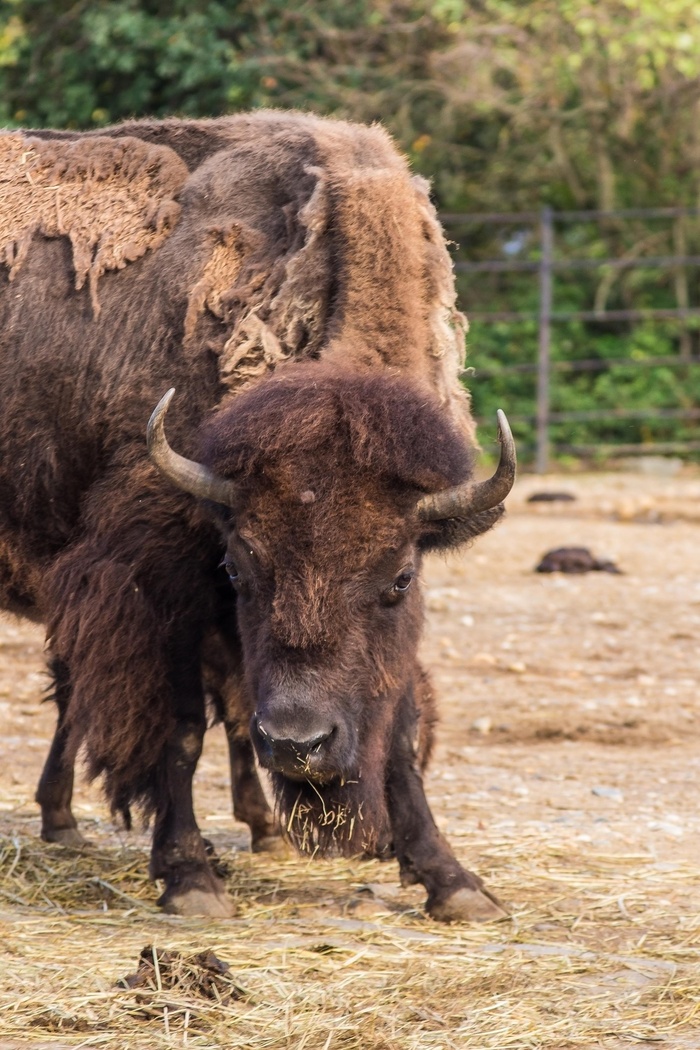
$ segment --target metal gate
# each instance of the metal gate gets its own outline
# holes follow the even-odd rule
[[[679,208],[631,209],[613,211],[560,211],[544,208],[538,212],[494,213],[443,213],[440,217],[449,237],[455,227],[474,225],[495,225],[527,228],[536,233],[536,258],[520,259],[512,258],[469,261],[464,252],[456,256],[455,268],[458,273],[532,273],[537,280],[538,309],[525,311],[467,310],[473,332],[481,324],[535,320],[539,330],[536,362],[524,364],[507,364],[499,369],[500,374],[537,372],[536,398],[531,419],[536,423],[535,469],[539,472],[547,472],[551,453],[557,451],[551,440],[550,428],[553,422],[625,419],[700,419],[700,408],[679,406],[662,409],[642,409],[625,407],[577,412],[552,412],[552,378],[558,373],[572,373],[607,368],[616,363],[633,364],[639,368],[663,365],[671,367],[700,364],[700,357],[691,355],[687,329],[681,332],[679,353],[673,356],[651,357],[638,361],[591,358],[583,360],[551,361],[552,328],[556,323],[576,320],[596,324],[612,322],[700,318],[700,308],[689,304],[687,268],[700,267],[700,256],[685,254],[682,226],[684,218],[700,216],[700,209]],[[554,278],[559,271],[618,271],[641,268],[653,268],[674,273],[676,306],[672,308],[557,310]],[[557,230],[565,224],[630,220],[671,220],[674,224],[674,248],[679,251],[674,255],[600,258],[559,257],[556,250]],[[641,446],[645,452],[700,451],[700,440],[680,443],[648,442]],[[639,451],[640,445],[609,445],[610,452],[630,454]],[[584,454],[588,446],[579,446],[578,450]],[[600,446],[590,446],[590,450],[600,451]]]

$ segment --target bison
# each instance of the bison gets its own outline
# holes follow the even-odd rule
[[[515,453],[505,417],[500,416],[501,461],[491,480],[474,482],[475,430],[459,376],[465,340],[447,248],[423,179],[415,179],[383,130],[293,113],[262,112],[210,121],[132,121],[96,132],[9,132],[0,136],[2,303],[0,317],[0,604],[7,610],[45,623],[58,717],[56,735],[37,791],[45,839],[80,841],[70,806],[75,756],[83,747],[90,777],[102,776],[113,812],[139,805],[154,819],[150,875],[165,884],[159,903],[173,913],[227,916],[232,905],[210,863],[192,809],[192,780],[205,732],[207,695],[215,701],[229,737],[235,813],[250,825],[254,847],[268,844],[276,829],[256,773],[254,754],[272,778],[279,825],[301,851],[397,856],[402,881],[426,886],[428,914],[443,920],[500,918],[504,910],[478,877],[461,866],[434,824],[421,782],[432,744],[435,710],[430,684],[416,657],[422,617],[419,572],[423,553],[464,544],[496,523],[514,479]]]

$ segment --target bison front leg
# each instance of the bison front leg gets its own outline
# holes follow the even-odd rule
[[[248,727],[252,711],[247,701],[241,672],[242,656],[237,634],[234,605],[227,617],[221,616],[222,630],[207,637],[202,648],[204,682],[209,696],[218,715],[223,721],[228,744],[233,812],[235,819],[249,826],[251,837],[252,852],[271,852],[286,851],[286,847],[262,788],[259,777]],[[227,593],[231,589],[227,582]]]
[[[199,915],[226,919],[234,914],[233,902],[227,895],[223,881],[215,875],[208,861],[204,842],[196,822],[193,806],[192,780],[201,751],[205,727],[204,718],[180,718],[164,750],[158,773],[160,783],[150,866],[151,878],[164,880],[165,888],[157,903],[167,912],[182,915]]]
[[[74,760],[66,755],[67,735],[65,723],[70,693],[70,684],[68,670],[65,664],[56,658],[52,658],[48,666],[54,682],[53,696],[57,706],[57,724],[51,747],[40,778],[35,798],[41,809],[41,838],[45,841],[75,847],[86,845],[87,841],[80,832],[71,808],[74,779]]]
[[[418,756],[415,749],[417,717],[412,691],[401,706],[394,732],[386,782],[387,798],[395,851],[399,864],[403,886],[421,882],[428,891],[426,910],[435,919],[443,921],[491,921],[506,918],[507,913],[495,896],[488,891],[479,877],[461,866],[448,843],[438,830],[426,799]]]
[[[228,897],[223,881],[214,873],[207,857],[206,847],[195,819],[193,800],[192,781],[201,753],[206,724],[204,695],[199,660],[186,657],[187,649],[181,640],[171,648],[181,655],[173,660],[171,670],[173,685],[173,706],[176,722],[161,755],[156,773],[156,811],[150,870],[151,878],[164,880],[165,888],[157,903],[167,912],[183,915],[201,915],[216,918],[230,917],[234,912],[233,901]]]

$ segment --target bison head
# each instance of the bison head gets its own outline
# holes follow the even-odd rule
[[[388,836],[385,800],[385,772],[397,719],[421,708],[416,656],[422,621],[419,570],[424,550],[457,545],[488,529],[502,513],[502,501],[513,483],[515,460],[512,441],[503,416],[501,465],[493,478],[478,485],[472,482],[473,455],[432,394],[401,376],[343,371],[321,363],[289,367],[249,390],[215,414],[202,431],[200,463],[184,459],[166,444],[162,422],[172,391],[156,409],[149,425],[149,449],[158,468],[180,488],[208,501],[224,526],[225,567],[236,595],[236,616],[250,707],[250,731],[261,765],[271,772],[284,825],[298,846],[309,851],[337,846],[347,852],[375,851]]]

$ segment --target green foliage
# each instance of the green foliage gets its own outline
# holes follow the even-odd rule
[[[131,116],[170,114],[212,115],[253,105],[297,106],[363,120],[381,119],[389,126],[420,169],[433,176],[440,205],[449,209],[533,208],[546,201],[557,207],[613,206],[696,202],[700,193],[700,27],[695,0],[600,0],[394,0],[197,0],[0,0],[0,118],[7,124],[89,127]]]
[[[452,209],[533,208],[546,201],[557,207],[621,206],[626,204],[695,203],[700,194],[700,27],[695,0],[606,0],[596,3],[577,0],[365,0],[198,0],[0,0],[0,118],[10,124],[88,127],[134,115],[212,115],[253,105],[298,106],[363,120],[382,119],[408,150],[415,164],[433,178],[440,205]]]
[[[645,322],[634,326],[612,325],[602,334],[577,321],[552,326],[551,412],[606,414],[622,410],[645,413],[636,418],[594,418],[552,423],[551,436],[555,444],[579,446],[595,444],[637,443],[697,440],[697,423],[664,416],[661,411],[695,408],[700,405],[700,365],[692,363],[685,364],[678,355],[678,323]],[[527,460],[534,449],[537,333],[533,322],[528,324],[472,325],[470,362],[475,372],[468,382],[477,416],[486,422],[484,441],[495,437],[494,419],[497,407],[506,408],[522,453]],[[595,361],[597,366],[585,371],[557,370],[558,362]],[[500,370],[516,362],[532,364],[531,371],[514,373]],[[668,358],[674,364],[653,364],[658,358]]]
[[[553,297],[551,407],[553,413],[612,413],[620,411],[646,413],[632,418],[581,418],[553,423],[552,439],[560,445],[581,445],[695,440],[696,422],[665,415],[680,409],[695,409],[700,403],[700,368],[684,359],[700,355],[699,318],[682,321],[644,321],[564,320],[561,315],[573,311],[665,309],[700,303],[700,267],[691,265],[680,269],[652,267],[629,269],[601,265],[590,269],[566,269],[567,261],[640,260],[654,256],[700,255],[700,221],[686,216],[681,219],[620,219],[555,222]],[[469,364],[476,370],[470,384],[478,417],[491,421],[498,406],[507,408],[523,454],[534,447],[539,294],[538,269],[522,273],[458,273],[460,299],[471,319]],[[450,223],[447,231],[460,242],[458,263],[489,258],[539,266],[541,240],[537,221],[504,226]],[[496,324],[479,320],[480,310],[530,313],[532,320]],[[585,362],[584,372],[557,367]],[[669,364],[652,363],[659,358],[669,358]]]
[[[9,125],[81,127],[97,126],[135,115],[209,115],[252,104],[255,85],[235,41],[250,20],[244,11],[237,15],[238,6],[217,2],[193,4],[180,0],[170,4],[135,0],[55,0],[5,0],[0,4],[4,25],[0,39],[0,118]]]

